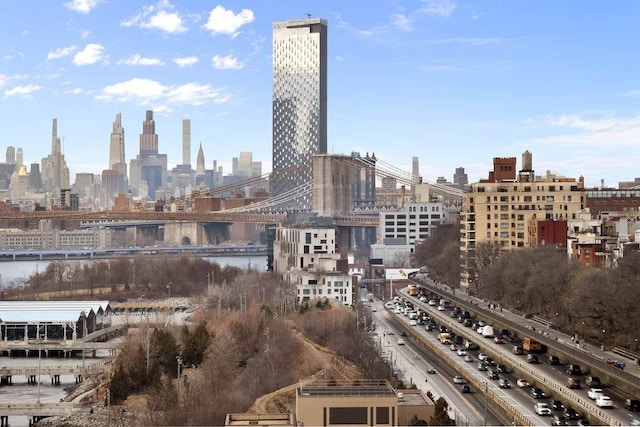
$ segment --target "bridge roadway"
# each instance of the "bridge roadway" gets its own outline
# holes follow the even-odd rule
[[[550,373],[541,371],[544,365],[529,364],[510,352],[510,347],[485,343],[475,332],[452,321],[447,312],[442,313],[414,298],[408,297],[404,291],[403,297],[411,299],[418,306],[426,311],[442,324],[446,325],[456,333],[480,345],[482,351],[497,360],[503,361],[515,371],[535,384],[551,392],[556,396],[580,410],[584,411],[607,425],[625,425],[630,422],[629,414],[611,410],[604,410],[596,406],[593,401],[587,398],[584,389],[576,391],[566,388],[566,374],[553,378]],[[515,316],[520,322],[510,322],[500,316],[495,323],[490,315],[495,314],[487,310],[481,309],[479,305],[475,307],[475,301],[469,305],[469,310],[480,318],[495,326],[509,328],[519,336],[528,336],[532,337],[548,346],[550,354],[558,355],[562,360],[580,364],[587,367],[592,374],[600,376],[605,382],[619,388],[621,383],[616,377],[599,370],[597,365],[602,365],[607,370],[614,369],[614,373],[623,379],[622,386],[631,387],[624,392],[633,397],[638,394],[638,388],[632,384],[638,380],[637,373],[624,371],[610,366],[600,359],[607,357],[606,353],[598,354],[599,349],[593,349],[589,353],[578,351],[564,344],[538,334],[532,335],[532,331],[525,324],[529,321],[521,317]],[[464,298],[459,298],[447,293],[431,284],[427,284],[427,288],[432,289],[455,304],[465,308]],[[424,286],[425,282],[419,283]]]
[[[86,229],[93,222],[97,226],[116,221],[132,222],[150,225],[155,223],[171,221],[214,222],[230,223],[237,222],[267,224],[282,224],[287,218],[287,213],[233,212],[218,211],[196,212],[138,211],[98,211],[94,212],[76,211],[6,211],[0,212],[0,222],[5,221],[43,220],[48,219],[71,220],[81,221]],[[377,227],[379,222],[378,213],[372,215],[341,215],[335,217],[335,225],[342,226],[367,227]]]
[[[267,249],[267,245],[206,245],[204,246],[173,246],[151,247],[110,248],[75,249],[53,250],[0,250],[0,261],[14,261],[22,259],[80,259],[109,258],[127,256],[132,256],[138,254],[150,255],[165,254],[174,254],[206,256],[209,255],[241,256],[250,255],[266,255]]]

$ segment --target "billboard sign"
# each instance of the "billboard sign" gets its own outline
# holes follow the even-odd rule
[[[402,268],[398,269],[385,269],[385,280],[407,280],[410,273],[419,272],[420,269],[416,268]]]

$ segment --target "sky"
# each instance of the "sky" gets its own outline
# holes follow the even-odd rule
[[[533,167],[538,175],[549,170],[567,177],[584,176],[586,186],[613,185],[639,177],[640,109],[640,25],[640,2],[492,0],[252,0],[241,1],[31,0],[6,3],[0,13],[0,108],[3,130],[0,134],[0,154],[9,146],[23,149],[25,165],[39,161],[51,152],[51,119],[56,118],[72,182],[78,172],[98,173],[107,168],[110,132],[117,113],[122,113],[127,163],[138,154],[145,110],[154,110],[160,153],[167,153],[170,167],[182,162],[182,119],[192,119],[192,163],[195,168],[198,145],[202,144],[208,170],[216,159],[230,173],[231,159],[243,151],[253,151],[253,160],[263,162],[263,173],[271,170],[272,23],[311,16],[328,20],[328,151],[335,154],[374,153],[378,159],[410,172],[412,156],[419,157],[421,176],[431,182],[442,176],[452,181],[456,167],[464,167],[471,182],[487,177],[494,157],[516,157],[520,168],[523,151],[533,152]]]

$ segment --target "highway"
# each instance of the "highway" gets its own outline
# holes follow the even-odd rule
[[[405,345],[398,345],[397,341],[402,336],[393,315],[384,310],[383,304],[379,301],[373,304],[377,311],[372,313],[378,336],[381,341],[383,350],[392,360],[394,364],[402,373],[403,380],[408,384],[412,383],[425,393],[430,390],[435,399],[442,397],[450,404],[450,418],[456,418],[456,425],[484,425],[485,400],[483,392],[473,389],[471,393],[466,394],[460,393],[460,385],[452,383],[452,377],[459,374],[439,358],[414,342],[407,337]],[[511,424],[505,414],[489,402],[487,409],[487,416],[486,425],[500,425]],[[428,374],[427,369],[431,367],[436,368],[436,374]]]
[[[511,372],[516,371],[518,376],[527,378],[529,382],[544,389],[549,397],[543,401],[549,401],[553,398],[562,400],[565,404],[570,401],[573,407],[585,417],[588,413],[591,422],[615,425],[628,425],[634,418],[633,414],[625,410],[622,406],[622,397],[631,397],[621,395],[612,387],[605,388],[605,393],[613,398],[616,406],[612,409],[600,409],[586,395],[586,387],[582,377],[583,389],[579,390],[569,390],[566,386],[567,376],[565,372],[566,364],[573,362],[567,359],[561,359],[563,364],[556,366],[544,364],[530,364],[526,362],[526,356],[516,356],[511,351],[511,344],[496,344],[492,339],[484,339],[469,328],[465,328],[454,319],[449,316],[449,311],[440,312],[426,304],[420,303],[416,298],[411,298],[413,303],[425,311],[440,324],[445,325],[454,331],[473,340],[477,344],[481,346],[481,351],[491,356],[499,362],[506,364]],[[533,425],[548,424],[549,420],[542,419],[533,413],[534,399],[529,396],[529,389],[521,390],[514,386],[511,390],[503,390],[493,385],[497,395],[508,400],[512,398],[514,407],[520,407],[522,412]],[[475,363],[466,363],[466,367],[462,367],[465,363],[454,351],[447,356],[453,365],[457,364],[464,372],[465,376],[478,384],[488,383],[490,388],[496,381],[488,380],[485,372],[476,371],[478,353],[473,351],[469,353],[473,358]],[[437,332],[425,332],[423,326],[414,327],[408,326],[408,318],[399,315],[400,321],[405,322],[407,328],[414,328],[418,334],[430,336],[432,341],[436,342]],[[517,377],[513,374],[502,375],[515,385]],[[545,355],[541,355],[541,361],[545,361]]]

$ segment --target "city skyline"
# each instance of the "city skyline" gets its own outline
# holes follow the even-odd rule
[[[273,5],[249,0],[243,4],[213,3],[204,8],[199,2],[137,1],[122,3],[91,0],[64,0],[12,4],[0,18],[4,46],[1,51],[0,94],[6,123],[0,145],[24,149],[24,165],[39,162],[50,154],[51,119],[58,118],[58,133],[72,182],[81,171],[97,174],[108,167],[113,118],[119,113],[127,136],[125,158],[128,163],[138,152],[136,137],[146,110],[155,111],[161,153],[167,153],[169,169],[182,162],[182,120],[191,119],[192,147],[202,145],[210,169],[213,159],[231,171],[231,159],[242,151],[251,151],[255,159],[263,162],[265,171],[271,171],[272,24],[310,16],[328,20],[327,152],[332,153],[368,152],[409,172],[413,156],[420,158],[420,174],[430,182],[443,175],[450,182],[457,167],[464,167],[471,183],[485,177],[495,156],[518,156],[527,149],[533,153],[538,175],[548,169],[568,177],[585,176],[586,186],[598,186],[603,178],[607,186],[634,179],[638,156],[633,149],[640,136],[639,89],[635,73],[640,60],[634,41],[637,30],[633,18],[640,5],[626,1],[611,7],[605,4],[538,4],[436,0],[381,2],[310,2],[303,8],[289,0]]]

